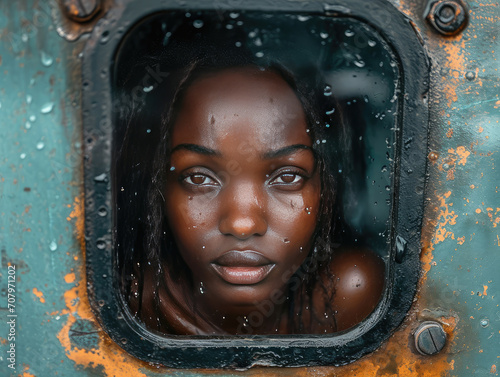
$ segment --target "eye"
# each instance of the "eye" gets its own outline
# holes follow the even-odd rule
[[[294,171],[287,171],[283,172],[278,172],[269,182],[270,186],[274,186],[279,189],[288,190],[296,190],[302,188],[305,181],[304,175]]]
[[[204,174],[191,174],[183,178],[184,182],[190,185],[197,186],[217,186],[219,185],[217,181],[216,181],[210,177]]]

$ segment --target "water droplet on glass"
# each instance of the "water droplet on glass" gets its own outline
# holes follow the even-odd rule
[[[32,122],[36,121],[36,116],[35,115],[31,115],[29,118],[29,121]]]
[[[57,249],[57,242],[56,244],[55,240],[52,240],[49,246],[49,249],[52,251],[56,251]]]
[[[154,87],[152,84],[151,86],[145,87],[143,89],[144,92],[147,93],[152,91]]]
[[[193,25],[194,27],[199,29],[199,28],[203,27],[204,24],[202,20],[195,20],[193,23]]]
[[[365,66],[365,62],[362,60],[356,60],[352,63],[354,63],[354,65],[360,68],[363,68]]]
[[[229,14],[230,18],[234,19],[238,18],[240,14],[237,12],[232,12]]]
[[[146,131],[148,134],[151,133],[151,129],[147,129]]]
[[[44,148],[45,144],[41,141],[37,143],[36,147],[38,150],[42,150]]]
[[[257,46],[262,46],[262,40],[260,38],[256,38],[254,41],[254,44]]]
[[[98,240],[96,244],[97,248],[101,250],[104,249],[105,249],[106,245],[105,241],[103,240]]]
[[[324,95],[327,96],[331,96],[332,94],[332,90],[331,86],[327,85],[326,85],[324,89]]]
[[[264,56],[264,53],[260,51],[261,52],[257,52],[255,55],[255,56],[260,58]]]
[[[320,35],[321,38],[324,39],[328,38],[329,34],[324,32],[321,32]]]
[[[227,24],[226,27],[226,29],[231,30],[234,28],[234,25],[230,24]]]
[[[51,112],[53,110],[54,104],[53,102],[48,102],[42,106],[41,110],[40,110],[42,114],[46,114]]]
[[[170,169],[170,171],[174,171],[175,169],[175,168],[173,165]]]
[[[26,100],[27,104],[31,104],[32,100],[32,96],[28,94],[27,96],[26,94]]]
[[[356,34],[351,30],[349,29],[344,32],[345,36],[350,37],[354,36]]]
[[[48,67],[52,65],[53,64],[53,60],[52,56],[51,56],[43,51],[41,53],[41,61],[44,66]]]
[[[386,165],[383,165],[381,169],[382,174],[383,173],[388,171],[388,169]]]
[[[392,190],[391,189],[390,186],[385,186],[385,190],[388,191]]]
[[[21,153],[20,156],[21,159],[25,159],[26,157],[26,153]]]
[[[484,328],[488,327],[489,323],[489,320],[487,319],[483,319],[480,321],[480,325]]]
[[[30,129],[32,125],[31,124],[31,123],[27,121],[25,124],[25,128],[28,129]]]
[[[241,47],[242,45],[242,43],[238,41],[236,42],[235,43],[236,48],[237,47]]]
[[[330,126],[331,125],[327,123],[325,124],[326,128],[329,128]]]
[[[368,44],[370,47],[374,47],[376,45],[376,41],[372,40],[368,40]]]
[[[328,111],[326,111],[326,115],[330,115],[334,113],[335,112],[335,108],[332,109]]]
[[[310,17],[308,16],[299,15],[297,18],[300,22],[304,22],[310,19]]]
[[[28,40],[28,35],[25,33],[23,33],[21,37],[21,38],[23,42],[27,42]]]

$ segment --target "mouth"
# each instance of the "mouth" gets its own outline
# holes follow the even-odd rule
[[[258,252],[250,250],[240,251],[231,250],[225,253],[210,264],[212,267],[221,278],[228,283],[236,285],[251,285],[259,283],[266,278],[274,267],[275,264]]]

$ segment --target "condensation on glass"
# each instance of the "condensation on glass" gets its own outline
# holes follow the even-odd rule
[[[396,141],[398,137],[399,66],[391,49],[377,31],[356,19],[346,17],[338,18],[301,14],[220,11],[186,12],[175,11],[150,16],[130,31],[118,49],[112,71],[113,125],[113,180],[118,279],[121,293],[130,312],[149,330],[164,335],[331,334],[357,326],[371,313],[383,295],[391,251],[388,239],[391,234]],[[311,144],[317,162],[318,155],[336,187],[321,187],[320,199],[328,189],[336,194],[328,214],[336,228],[328,240],[311,245],[295,244],[305,254],[304,263],[309,261],[318,248],[332,250],[311,269],[298,266],[282,279],[281,295],[250,302],[247,314],[220,306],[217,315],[206,312],[201,302],[211,289],[191,271],[179,250],[179,237],[173,235],[166,217],[165,179],[174,175],[167,171],[163,180],[158,177],[158,168],[175,170],[176,166],[158,164],[158,151],[171,105],[203,77],[218,77],[242,64],[242,59],[256,69],[267,70],[280,77],[290,86],[301,86],[300,80],[309,80],[307,88],[316,90],[315,94],[298,93],[304,112],[315,112],[317,121]],[[263,241],[259,245],[264,262],[251,253],[238,262],[238,257],[229,258],[226,275],[243,274],[240,280],[218,278],[237,292],[253,289],[263,296],[259,289],[273,273],[261,268],[272,256],[272,250],[265,250],[267,244]],[[359,303],[345,304],[350,298],[336,296],[336,291],[349,293],[349,289],[335,286],[341,278],[356,286],[356,278],[365,288],[360,297],[377,294],[376,299],[360,318],[350,322],[344,319],[343,307],[359,308]],[[221,179],[219,190],[224,189],[223,172],[235,182],[242,175],[226,165],[224,171],[210,171]],[[191,79],[186,68],[202,60],[211,74],[200,71],[196,79]],[[198,177],[174,176],[179,179],[208,183],[201,173]],[[253,243],[247,237],[234,241],[241,250]],[[300,179],[293,175],[279,176],[277,181]],[[308,325],[319,315],[322,326]],[[252,280],[250,274],[265,274],[262,279]],[[166,161],[170,159],[170,144],[163,156]],[[211,252],[223,254],[215,242]],[[339,266],[346,266],[352,275],[345,275]],[[370,291],[370,286],[380,286],[381,292]],[[226,55],[233,56],[236,63],[227,62]],[[304,105],[307,98],[314,99],[315,103]],[[177,116],[185,110],[173,109]],[[323,224],[318,219],[315,231]],[[379,261],[382,267],[370,268]],[[317,298],[320,285],[323,293]],[[286,233],[282,243],[288,243]],[[199,92],[198,100],[205,100]],[[191,226],[204,226],[195,222]]]

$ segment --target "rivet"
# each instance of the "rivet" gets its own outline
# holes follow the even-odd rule
[[[427,21],[440,33],[444,35],[453,35],[463,30],[467,24],[468,20],[468,15],[465,4],[460,0],[431,0],[428,4],[424,15]]]
[[[62,5],[64,9],[67,16],[74,21],[81,23],[88,22],[100,11],[101,7],[101,0],[62,0]]]
[[[415,343],[415,347],[418,352],[423,355],[433,355],[439,353],[444,347],[446,343],[446,334],[443,328],[439,323],[432,321],[425,321],[418,327],[414,334]]]
[[[476,77],[474,72],[472,71],[468,71],[465,76],[467,80],[471,81],[475,79],[475,77]]]

